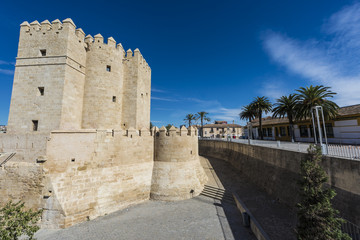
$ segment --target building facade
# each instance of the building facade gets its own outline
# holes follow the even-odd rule
[[[229,137],[234,138],[242,138],[244,135],[244,129],[241,125],[235,124],[229,124],[225,121],[215,121],[215,123],[213,124],[207,124],[203,126],[202,132],[202,136],[206,138],[225,138]]]
[[[327,137],[329,143],[344,144],[360,144],[360,104],[356,105],[348,106],[339,109],[337,118],[325,122],[325,125]],[[274,118],[268,117],[263,119],[262,126],[263,135],[265,140],[272,140],[291,141],[289,123],[287,118]],[[314,142],[314,130],[310,120],[303,120],[295,123],[294,127],[295,139],[296,141],[305,142]],[[257,118],[256,120],[252,121],[253,135],[255,138],[259,138],[259,123]]]

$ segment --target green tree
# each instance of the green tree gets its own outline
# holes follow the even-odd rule
[[[196,120],[196,116],[193,114],[187,114],[184,120],[187,124],[188,122],[188,127],[190,127],[193,120],[194,122]]]
[[[268,98],[264,96],[262,97],[256,97],[252,103],[251,104],[251,108],[254,109],[255,113],[256,113],[255,116],[258,117],[259,121],[260,136],[261,140],[263,140],[262,121],[262,114],[264,113],[266,114],[271,111],[272,107],[272,105]]]
[[[198,112],[195,117],[195,118],[200,119],[201,126],[200,135],[202,138],[203,134],[203,125],[204,121],[207,121],[208,122],[212,120],[208,117],[208,113],[203,111],[202,112]]]
[[[171,124],[168,124],[164,127],[167,129],[168,132],[169,130],[173,125]]]
[[[322,106],[324,114],[325,119],[336,118],[339,107],[335,102],[328,100],[333,97],[336,93],[331,91],[329,87],[325,87],[322,85],[312,86],[312,85],[308,87],[302,87],[297,90],[297,96],[299,100],[299,107],[297,117],[299,119],[306,119],[306,118],[310,119],[311,115],[312,107],[317,106]]]
[[[290,134],[292,141],[295,141],[294,130],[294,119],[296,118],[297,110],[299,107],[298,101],[299,97],[298,96],[294,94],[290,94],[289,96],[282,96],[281,98],[277,99],[273,109],[273,118],[278,117],[278,116],[281,118],[286,116],[288,118],[290,127]]]
[[[301,180],[299,181],[300,189],[301,202],[297,204],[298,212],[297,211],[298,223],[296,232],[298,240],[350,240],[351,238],[346,234],[341,232],[341,224],[344,220],[340,218],[336,217],[339,212],[332,207],[331,200],[336,194],[334,190],[330,188],[324,188],[323,184],[327,182],[327,177],[325,172],[319,165],[322,159],[322,157],[320,146],[310,145],[307,158],[302,159],[301,164]]]
[[[4,207],[0,209],[0,239],[5,240],[14,240],[18,239],[21,235],[27,235],[29,239],[33,239],[34,234],[40,229],[36,224],[40,218],[42,213],[42,210],[37,211],[27,210],[24,209],[24,203],[22,202],[12,203],[14,202],[10,201]]]
[[[239,115],[240,119],[240,120],[244,120],[250,122],[254,119],[255,119],[256,113],[254,109],[253,109],[251,104],[245,106],[244,107],[243,105],[242,110]],[[248,129],[248,133],[250,137],[251,138],[252,138],[252,134],[250,130],[251,129]]]

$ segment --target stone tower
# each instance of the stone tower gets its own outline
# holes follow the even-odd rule
[[[89,34],[86,38],[82,29],[76,29],[75,25],[71,19],[65,19],[62,23],[57,19],[51,23],[46,20],[40,23],[36,21],[31,23],[25,22],[21,24],[20,35],[8,124],[8,132],[29,133],[36,132],[49,133],[53,130],[94,129],[126,129],[132,127],[138,129],[149,127],[150,117],[151,70],[138,49],[133,52],[129,49],[126,54],[121,44],[116,45],[115,41],[111,36],[105,44],[102,35],[98,34],[93,38]]]

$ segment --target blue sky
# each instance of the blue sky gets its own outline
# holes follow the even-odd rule
[[[170,123],[177,126],[184,123],[185,114],[208,111],[212,120],[223,120],[243,124],[238,117],[241,107],[251,102],[254,97],[266,95],[273,101],[280,96],[294,92],[295,89],[312,84],[321,84],[332,87],[332,90],[338,93],[334,100],[341,106],[360,103],[360,69],[358,65],[360,58],[360,4],[355,1],[318,0],[314,1],[300,0],[284,1],[214,1],[210,0],[202,1],[142,1],[138,0],[124,1],[103,1],[105,2],[82,1],[2,1],[0,11],[1,36],[0,41],[0,124],[7,124],[20,24],[24,21],[38,21],[70,18],[88,34],[94,35],[100,33],[106,38],[112,36],[117,42],[121,42],[125,49],[139,48],[152,69],[152,87],[151,120],[154,124],[160,126]]]

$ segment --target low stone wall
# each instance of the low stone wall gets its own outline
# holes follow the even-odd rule
[[[297,182],[299,180],[300,164],[301,159],[306,158],[308,154],[272,148],[244,144],[231,142],[215,141],[199,141],[199,154],[205,156],[218,158],[227,161],[249,178],[253,182],[271,195],[277,198],[281,201],[292,207],[299,201],[298,187]],[[337,194],[333,201],[335,207],[340,211],[342,216],[355,224],[360,225],[360,161],[351,160],[332,157],[325,157],[322,164],[328,175],[329,179],[328,183],[336,190]]]

